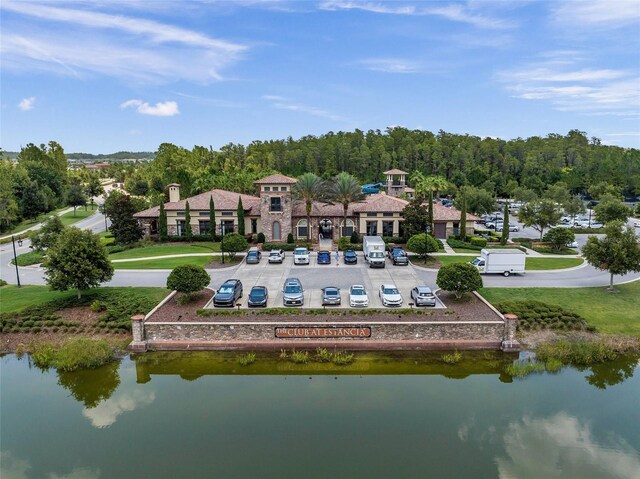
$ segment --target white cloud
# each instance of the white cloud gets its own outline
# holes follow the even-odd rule
[[[222,79],[221,71],[239,60],[248,46],[211,37],[195,31],[155,21],[94,11],[88,8],[99,8],[102,4],[80,4],[86,9],[58,8],[34,2],[22,3],[3,1],[0,7],[24,17],[39,19],[26,32],[14,17],[11,22],[3,20],[3,39],[0,48],[3,58],[3,67],[25,71],[49,71],[79,77],[91,73],[113,76],[131,80],[160,82],[186,79],[205,83]],[[60,30],[60,24],[68,24],[64,29],[64,35]]]
[[[263,95],[262,98],[270,103],[273,108],[303,113],[310,115],[327,119],[338,122],[350,122],[350,120],[321,108],[293,102],[281,96],[275,95]]]
[[[633,72],[621,69],[591,68],[581,68],[576,65],[585,61],[575,52],[553,52],[549,55],[540,55],[547,58],[542,62],[512,70],[499,72],[496,76],[497,80],[505,84],[514,97],[529,100],[549,101],[557,111],[573,111],[588,114],[602,114],[620,116],[636,115],[640,109],[640,78]]]
[[[119,107],[124,108],[134,107],[138,113],[146,115],[157,116],[173,116],[179,114],[178,104],[174,101],[159,102],[154,105],[151,105],[147,102],[137,99],[132,99],[122,103]]]
[[[403,74],[412,73],[416,73],[420,71],[423,66],[419,63],[411,60],[396,58],[380,58],[378,59],[368,59],[360,61],[359,64],[372,71],[391,73],[399,73]]]
[[[410,16],[438,16],[452,21],[466,23],[473,25],[480,28],[495,29],[512,28],[516,25],[510,21],[487,16],[477,13],[475,8],[462,4],[449,4],[442,6],[434,6],[419,8],[413,5],[403,5],[396,3],[380,3],[348,1],[325,1],[319,5],[319,9],[332,11],[347,10],[359,10],[379,14],[401,15]]]
[[[20,110],[25,111],[33,110],[36,99],[36,97],[27,97],[29,98],[24,98],[19,102],[18,107]]]
[[[577,418],[562,413],[546,418],[525,418],[509,425],[503,437],[504,445],[507,457],[496,457],[499,478],[549,478],[572,477],[628,478],[637,477],[640,470],[640,458],[634,448],[616,436],[609,434],[607,443],[600,443],[594,438],[590,426],[581,423]]]
[[[77,467],[73,469],[67,474],[59,475],[56,473],[49,473],[49,479],[97,479],[101,476],[101,472],[99,469],[93,470],[87,467]]]
[[[126,412],[130,412],[150,404],[155,400],[155,392],[136,391],[123,393],[110,398],[102,402],[96,407],[82,410],[82,414],[90,420],[92,425],[97,428],[102,428],[110,426],[116,422],[118,416]]]
[[[616,28],[640,22],[640,3],[636,0],[580,0],[582,1],[562,2],[558,2],[551,12],[552,20],[563,27],[571,25],[595,28]]]

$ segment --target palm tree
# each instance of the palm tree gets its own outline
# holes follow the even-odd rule
[[[306,173],[299,177],[297,182],[292,189],[292,194],[294,198],[305,202],[305,207],[307,218],[307,240],[311,241],[311,224],[310,219],[313,201],[321,201],[323,198],[325,190],[324,183],[322,179],[313,173]]]
[[[425,177],[421,172],[416,172],[412,175],[411,179],[414,184],[415,193],[416,197],[423,201],[426,198],[428,202],[428,224],[430,229],[429,234],[434,235],[435,233],[434,229],[433,210],[433,200],[434,194],[449,187],[449,182],[443,176],[431,176]]]
[[[362,192],[361,186],[355,177],[345,172],[341,172],[334,178],[329,186],[328,193],[328,203],[340,203],[343,207],[343,227],[346,227],[347,211],[350,204],[355,203],[363,202],[366,197]]]

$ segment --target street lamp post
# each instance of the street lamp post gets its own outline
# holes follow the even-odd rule
[[[224,233],[225,235],[224,228],[224,222],[225,221],[221,220],[220,230],[221,234],[221,248],[222,264],[224,264],[224,246],[223,248],[224,240]]]
[[[14,236],[12,236],[12,241],[14,257],[14,262],[16,271],[17,285],[18,287],[22,287],[21,286],[19,275],[19,271],[18,267],[16,249]],[[18,241],[20,247],[22,244],[22,240],[20,239]]]

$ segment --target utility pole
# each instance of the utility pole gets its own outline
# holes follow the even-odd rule
[[[221,234],[221,248],[222,264],[224,264],[224,246],[223,248],[224,240],[224,222],[225,221],[221,220],[221,224],[220,228]]]
[[[17,256],[16,252],[15,239],[13,235],[12,237],[12,241],[14,257],[14,261],[16,272],[17,283],[17,287],[20,288],[21,286],[19,275],[19,271],[17,261]],[[22,241],[20,238],[18,241],[20,246],[22,245]]]

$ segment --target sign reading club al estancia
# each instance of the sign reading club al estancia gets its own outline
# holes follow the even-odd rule
[[[303,339],[324,338],[367,338],[371,337],[371,328],[366,326],[339,327],[335,326],[320,327],[289,326],[285,327],[275,327],[275,337],[280,339],[295,338]]]

